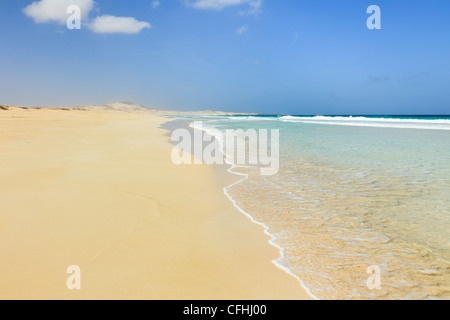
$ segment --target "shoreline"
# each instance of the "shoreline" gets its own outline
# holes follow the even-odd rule
[[[19,109],[0,110],[2,165],[0,176],[5,183],[0,188],[0,221],[3,225],[0,229],[0,285],[5,289],[0,295],[6,299],[195,299],[223,299],[299,300],[312,298],[287,274],[270,263],[280,254],[275,247],[267,245],[266,236],[259,227],[241,214],[223,194],[225,180],[217,181],[212,168],[206,165],[198,166],[176,167],[170,161],[171,146],[160,126],[167,121],[167,112],[150,111],[136,112],[115,110]],[[81,291],[70,291],[65,288],[67,266],[77,264],[82,268],[83,284]]]
[[[270,227],[263,223],[258,221],[254,216],[247,212],[238,205],[236,200],[228,193],[228,189],[229,189],[236,185],[244,182],[249,178],[248,174],[243,174],[231,171],[237,166],[233,165],[227,171],[235,175],[243,176],[245,177],[236,182],[230,185],[223,189],[224,193],[233,204],[237,210],[238,210],[243,214],[255,224],[260,226],[264,228],[264,233],[270,237],[269,244],[277,248],[280,253],[280,257],[271,261],[275,266],[283,271],[287,274],[291,276],[298,281],[301,287],[312,299],[316,300],[320,300],[319,297],[315,296],[307,286],[306,286],[301,278],[293,273],[289,268],[283,265],[281,261],[285,258],[285,249],[277,243],[277,238],[274,234],[270,233]]]
[[[223,188],[223,193],[231,202],[235,208],[245,216],[253,223],[263,228],[265,234],[271,238],[267,242],[279,250],[280,256],[277,258],[271,261],[275,266],[294,278],[300,285],[303,290],[309,295],[311,299],[320,300],[320,298],[314,295],[308,287],[304,283],[302,279],[291,271],[288,267],[284,266],[281,261],[285,258],[285,249],[277,243],[277,238],[274,234],[270,233],[270,227],[263,223],[257,220],[254,216],[247,212],[237,204],[237,200],[232,197],[228,191],[232,187],[245,181],[249,178],[248,174],[233,171],[233,169],[238,168],[236,164],[228,163],[221,165],[212,165],[216,176],[220,179],[227,179],[224,177],[224,170],[234,176],[242,177],[239,180],[230,182],[230,184]],[[193,121],[187,120],[173,120],[172,122],[180,121],[181,126],[175,126],[172,129],[183,127],[192,131],[201,130],[190,125],[194,122]],[[207,129],[201,129],[205,134],[209,134]],[[223,153],[223,155],[226,159],[227,154]],[[182,125],[183,122],[187,124],[186,126]],[[206,122],[208,120],[200,120]],[[169,122],[163,125],[171,123]]]
[[[258,221],[257,219],[238,205],[236,200],[228,193],[228,189],[229,189],[238,184],[242,183],[249,178],[248,174],[241,173],[232,171],[238,166],[230,163],[228,163],[221,165],[211,165],[212,168],[217,179],[229,182],[223,189],[223,192],[236,209],[252,222],[262,228],[264,233],[271,238],[267,242],[279,251],[280,255],[278,258],[272,260],[271,262],[278,268],[295,279],[300,285],[303,290],[308,294],[311,299],[320,300],[319,297],[315,296],[307,286],[306,286],[301,278],[293,273],[290,269],[282,264],[281,260],[285,258],[285,249],[276,242],[277,238],[274,234],[270,233],[270,227],[263,223]],[[178,119],[175,118],[163,124],[161,127],[171,132],[174,130],[181,128],[187,129],[192,132],[197,129],[190,125],[194,122],[192,120]],[[232,175],[242,177],[238,180],[232,179],[224,176],[228,173]],[[206,134],[208,134],[208,130],[201,130]],[[225,157],[228,155],[224,154],[222,155]],[[169,132],[167,135],[170,136]]]

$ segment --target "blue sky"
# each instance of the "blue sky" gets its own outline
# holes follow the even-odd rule
[[[151,0],[65,0],[81,4],[84,13],[81,30],[68,30],[64,21],[66,12],[52,12],[52,0],[33,11],[24,10],[33,0],[2,0],[0,14],[0,104],[35,106],[69,106],[127,101],[164,109],[191,110],[209,109],[242,112],[302,114],[450,114],[450,0],[422,0],[416,1],[380,0],[159,0],[159,4]],[[381,8],[381,30],[369,30],[366,25],[368,6],[374,4]],[[111,23],[107,26],[99,17],[110,17]]]

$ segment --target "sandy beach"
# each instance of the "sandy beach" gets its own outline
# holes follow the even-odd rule
[[[279,250],[268,243],[270,239],[259,225],[253,223],[235,208],[223,193],[223,187],[239,178],[223,172],[223,178],[217,176],[214,169],[206,165],[188,166],[175,166],[171,161],[170,154],[172,149],[167,132],[159,126],[169,120],[156,111],[83,108],[47,109],[26,109],[4,106],[0,112],[0,299],[310,299],[296,279],[275,266],[271,261],[279,257]],[[81,290],[68,290],[66,268],[74,264],[81,268]]]

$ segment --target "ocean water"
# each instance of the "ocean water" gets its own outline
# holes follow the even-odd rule
[[[366,117],[352,116],[317,117],[303,116],[211,116],[201,118],[205,129],[280,129],[280,171],[275,176],[261,176],[257,166],[233,166],[232,172],[246,175],[246,179],[225,190],[237,206],[268,228],[278,246],[282,248],[282,257],[278,262],[299,278],[313,295],[322,299],[450,299],[450,116],[380,116]],[[367,282],[369,276],[367,268],[376,265],[381,271],[381,285],[379,289],[368,289]]]

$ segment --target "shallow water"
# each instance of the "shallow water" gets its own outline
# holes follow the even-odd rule
[[[334,119],[286,117],[220,117],[209,119],[204,125],[211,128],[226,129],[280,129],[280,172],[274,176],[261,176],[258,168],[250,166],[235,167],[233,171],[248,174],[249,178],[227,190],[241,208],[268,227],[285,253],[281,263],[298,276],[315,296],[325,299],[450,299],[450,171],[450,132],[446,129],[448,118],[390,119],[358,120],[333,118]],[[371,266],[378,266],[381,270],[381,288],[370,290],[366,284],[369,275],[366,269]]]

